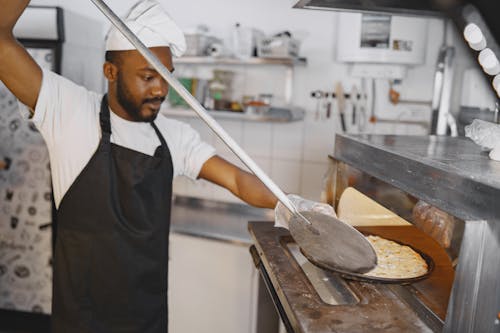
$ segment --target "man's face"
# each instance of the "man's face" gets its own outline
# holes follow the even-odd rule
[[[126,113],[128,120],[144,122],[150,122],[155,119],[159,111],[161,104],[165,99],[168,92],[168,84],[149,64],[137,50],[124,51],[120,55],[120,60],[117,65],[118,69],[117,77],[115,82],[116,96],[118,102]],[[150,49],[153,53],[163,64],[168,69],[172,72],[172,56],[168,47],[156,47]]]

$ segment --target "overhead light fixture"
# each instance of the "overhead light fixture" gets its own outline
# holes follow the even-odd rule
[[[478,60],[484,71],[488,74],[494,76],[498,74],[500,74],[500,63],[494,52],[490,49],[486,48],[480,52],[478,58]]]
[[[481,30],[477,25],[473,23],[470,23],[465,27],[464,32],[464,36],[465,40],[469,43],[469,46],[473,49],[477,51],[480,51],[484,49],[487,45],[486,39],[485,38]]]

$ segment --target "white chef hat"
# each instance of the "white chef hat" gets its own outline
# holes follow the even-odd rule
[[[142,0],[132,7],[130,11],[125,18],[124,22],[135,35],[148,47],[168,46],[174,56],[180,57],[186,51],[186,43],[184,35],[181,30],[165,11],[157,1],[151,0]],[[107,35],[106,40],[106,51],[113,51],[132,50],[136,49],[120,31],[116,27],[112,26]]]

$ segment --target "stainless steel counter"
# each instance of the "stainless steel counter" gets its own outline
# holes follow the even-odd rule
[[[337,135],[333,158],[358,168],[362,171],[390,184],[464,220],[500,220],[500,162],[491,161],[487,154],[467,138],[459,138],[431,136],[399,136],[365,135],[353,136]]]
[[[268,209],[260,209],[243,204],[219,202],[201,199],[176,196],[172,204],[171,225],[171,232],[223,241],[236,242],[251,245],[250,236],[247,229],[247,225],[249,221],[274,221],[273,211]]]

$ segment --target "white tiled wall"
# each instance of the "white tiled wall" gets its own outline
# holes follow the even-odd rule
[[[243,122],[243,138],[242,143],[245,147],[247,153],[251,156],[269,160],[273,156],[272,152],[273,140],[273,127],[271,123]]]
[[[307,127],[307,122],[277,123],[235,121],[221,120],[220,124],[242,147],[255,161],[285,192],[294,193],[299,193],[311,199],[319,200],[322,179],[327,167],[327,156],[332,150],[333,129],[329,129],[322,123],[323,132],[320,136],[325,135],[323,139],[306,141],[304,133]],[[178,194],[231,202],[241,202],[228,191],[203,181],[194,182],[183,177],[175,180],[174,192]],[[178,120],[187,122],[200,132],[201,137],[208,142],[214,144],[220,156],[229,161],[241,167],[246,168],[223,143],[209,131],[207,126],[203,125],[200,120],[179,117]],[[312,147],[316,144],[320,145],[310,152],[308,147]],[[331,143],[325,144],[326,139]],[[306,159],[304,154],[308,151]]]

